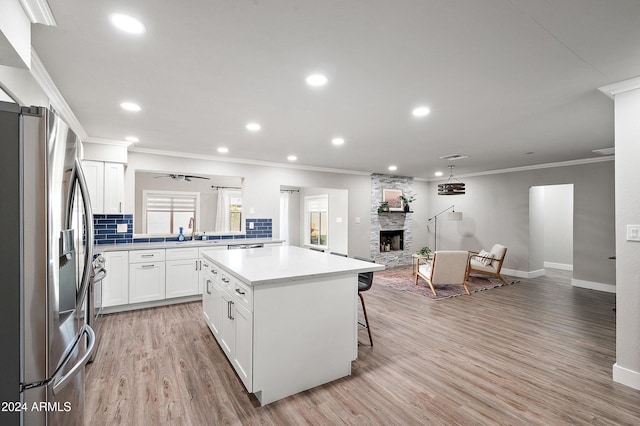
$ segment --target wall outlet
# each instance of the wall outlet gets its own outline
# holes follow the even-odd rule
[[[252,230],[254,229],[254,222],[249,222],[249,229]]]
[[[126,233],[127,231],[127,224],[125,223],[123,224],[117,224],[116,232],[119,233]]]

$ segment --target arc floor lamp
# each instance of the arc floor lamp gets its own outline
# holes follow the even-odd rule
[[[459,221],[462,220],[462,212],[455,212],[455,205],[452,205],[428,219],[429,222],[433,220],[434,222],[434,253],[437,249],[437,225],[438,217],[448,211],[453,210],[447,214],[447,220]]]

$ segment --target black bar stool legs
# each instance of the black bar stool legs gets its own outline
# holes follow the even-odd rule
[[[370,342],[370,345],[373,346],[372,336],[371,333],[368,321],[368,317],[367,314],[364,300],[361,292],[358,292],[359,298],[360,298],[364,316],[365,320],[365,324],[359,323],[361,325],[365,328],[367,329],[368,334]]]

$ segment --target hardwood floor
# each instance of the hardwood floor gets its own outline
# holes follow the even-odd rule
[[[615,356],[615,295],[569,286],[570,274],[560,273],[478,293],[437,301],[376,285],[365,296],[375,346],[369,347],[366,330],[360,331],[359,359],[353,364],[352,375],[262,407],[246,391],[203,321],[200,302],[108,315],[102,327],[103,338],[95,362],[87,368],[86,420],[90,425],[219,425],[223,424],[324,425],[342,424],[373,425],[461,424],[548,425],[575,424],[640,425],[640,392],[613,382],[611,377]]]

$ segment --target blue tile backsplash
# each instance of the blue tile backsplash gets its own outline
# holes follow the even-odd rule
[[[96,244],[110,244],[143,243],[173,241],[177,241],[177,236],[171,237],[133,238],[133,214],[96,214],[94,217],[94,236]],[[272,238],[272,219],[263,219],[251,218],[245,221],[245,235],[211,235],[208,239],[215,240],[219,240],[253,238]],[[117,224],[122,224],[127,223],[127,232],[123,233],[117,233]],[[253,229],[250,229],[250,223],[253,223]],[[202,238],[198,235],[197,239]]]
[[[96,214],[94,217],[94,239],[96,244],[116,244],[133,243],[133,214]],[[117,224],[127,224],[127,232],[121,233],[117,233]]]

